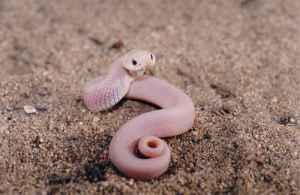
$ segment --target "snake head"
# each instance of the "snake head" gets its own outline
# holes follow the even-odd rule
[[[144,73],[147,68],[151,67],[155,64],[156,60],[154,55],[151,53],[147,51],[135,49],[128,52],[125,59],[123,62],[123,66],[127,71],[133,79],[134,79],[140,76]]]

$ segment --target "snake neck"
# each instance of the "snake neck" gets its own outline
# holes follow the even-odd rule
[[[116,103],[120,101],[125,95],[128,91],[131,83],[132,81],[131,77],[127,74],[126,70],[122,69],[116,71],[111,74],[109,74],[105,82],[106,82],[106,84],[110,85],[110,90],[112,94],[112,95],[117,102]]]
[[[130,86],[130,77],[124,69],[119,68],[113,71],[107,75],[103,75],[99,77],[95,78],[87,83],[83,88],[83,99],[88,109],[94,112],[105,110],[113,106],[119,102],[125,95],[128,91]]]
[[[112,73],[108,75],[106,79],[102,82],[100,83],[101,85],[102,91],[101,89],[102,96],[101,100],[99,102],[101,105],[102,110],[107,109],[115,105],[116,104],[125,96],[129,89],[131,81],[130,77],[126,72],[124,69],[120,69],[116,70]]]

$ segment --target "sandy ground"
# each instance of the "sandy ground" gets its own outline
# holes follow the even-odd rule
[[[29,0],[25,1],[11,0],[1,0],[0,5],[0,182],[0,194],[135,194],[300,194],[300,89],[300,38],[300,0],[194,0],[184,1],[174,0],[133,1],[77,0],[67,1],[53,0],[49,1]],[[157,108],[142,102],[124,100],[110,110],[96,113],[88,112],[81,99],[81,88],[89,80],[99,75],[107,73],[108,65],[117,58],[133,48],[149,50],[157,56],[157,64],[146,73],[171,83],[189,95],[195,104],[196,118],[194,126],[185,134],[164,139],[171,149],[172,155],[168,171],[158,178],[148,181],[137,181],[126,177],[115,169],[108,156],[108,149],[111,138],[121,125],[133,117]],[[26,104],[37,108],[36,113],[28,114],[23,108]]]

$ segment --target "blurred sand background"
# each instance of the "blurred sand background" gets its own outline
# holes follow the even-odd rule
[[[300,194],[300,103],[300,0],[191,0],[187,1],[171,0],[136,1],[74,0],[70,1],[2,0],[0,4],[0,194],[199,194]],[[157,56],[157,64],[145,73],[169,82],[189,95],[195,104],[197,114],[194,126],[185,134],[164,139],[171,148],[172,155],[168,171],[158,178],[148,181],[136,181],[126,177],[115,169],[108,156],[108,149],[111,138],[121,125],[133,117],[157,108],[143,102],[124,100],[108,111],[93,113],[86,109],[81,99],[81,88],[89,80],[99,75],[107,73],[108,65],[120,56],[134,48],[149,50]],[[30,115],[22,109],[27,104],[38,110]]]

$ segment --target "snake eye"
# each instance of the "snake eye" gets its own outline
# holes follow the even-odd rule
[[[135,65],[137,64],[137,61],[134,59],[132,59],[132,64]]]
[[[151,60],[153,60],[153,56],[154,55],[150,54]]]

